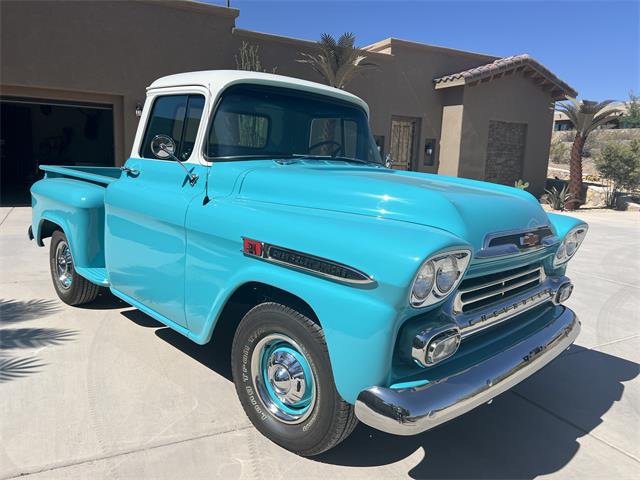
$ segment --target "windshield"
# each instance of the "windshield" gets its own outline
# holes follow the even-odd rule
[[[208,131],[205,154],[212,161],[264,158],[276,159],[298,157],[316,159],[332,158],[339,160],[382,164],[379,152],[369,129],[367,116],[363,110],[355,105],[328,97],[284,88],[253,85],[240,85],[228,89],[223,95]]]

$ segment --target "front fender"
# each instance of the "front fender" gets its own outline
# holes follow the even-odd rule
[[[104,187],[88,182],[64,178],[46,178],[35,183],[31,188],[32,200],[32,228],[34,237],[39,246],[43,246],[43,226],[46,220],[60,227],[67,237],[76,267],[104,267]]]
[[[408,307],[409,288],[418,269],[425,258],[438,251],[466,245],[463,241],[445,231],[404,222],[296,207],[229,201],[204,205],[192,204],[187,215],[186,315],[191,338],[198,343],[207,343],[226,303],[237,289],[249,282],[259,282],[279,288],[304,300],[315,312],[324,330],[336,385],[343,398],[353,403],[361,390],[375,384],[386,384],[390,378],[393,353],[397,333],[402,322],[417,311]],[[352,266],[372,276],[375,283],[368,285],[348,285],[242,254],[242,236],[304,252]]]
[[[566,215],[558,214],[552,212],[548,212],[547,214],[557,237],[562,239],[571,229],[579,225],[586,224],[584,221],[577,218]]]

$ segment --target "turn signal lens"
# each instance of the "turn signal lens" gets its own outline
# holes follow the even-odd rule
[[[556,303],[559,304],[563,303],[565,301],[570,297],[573,290],[573,285],[570,283],[564,283],[558,290],[556,297]]]
[[[416,333],[412,341],[411,355],[413,360],[419,365],[423,367],[429,367],[453,355],[457,350],[461,341],[461,336],[457,327],[453,325],[448,325],[431,325]]]
[[[461,338],[459,332],[446,332],[435,338],[430,342],[427,348],[427,353],[426,357],[427,361],[427,365],[432,365],[452,356],[457,350],[460,344]]]

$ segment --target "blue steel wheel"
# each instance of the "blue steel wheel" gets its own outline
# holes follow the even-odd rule
[[[281,334],[270,334],[260,340],[253,351],[251,363],[252,367],[254,387],[266,409],[280,421],[289,424],[295,424],[303,422],[311,413],[315,404],[317,387],[314,376],[309,363],[300,347],[293,339]]]

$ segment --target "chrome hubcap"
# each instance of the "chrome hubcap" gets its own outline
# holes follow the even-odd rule
[[[57,244],[55,256],[56,264],[56,276],[58,285],[61,289],[66,290],[70,288],[72,284],[73,262],[72,256],[68,245],[64,240]]]
[[[295,356],[285,351],[278,350],[271,355],[267,362],[268,367],[267,374],[267,378],[277,396],[284,404],[291,405],[303,400],[306,390],[306,380],[305,373],[301,364]]]
[[[284,423],[293,424],[303,422],[311,413],[316,400],[316,392],[315,379],[309,363],[298,344],[289,337],[278,334],[271,334],[260,340],[253,352],[251,360],[254,387],[264,407],[275,417]]]

